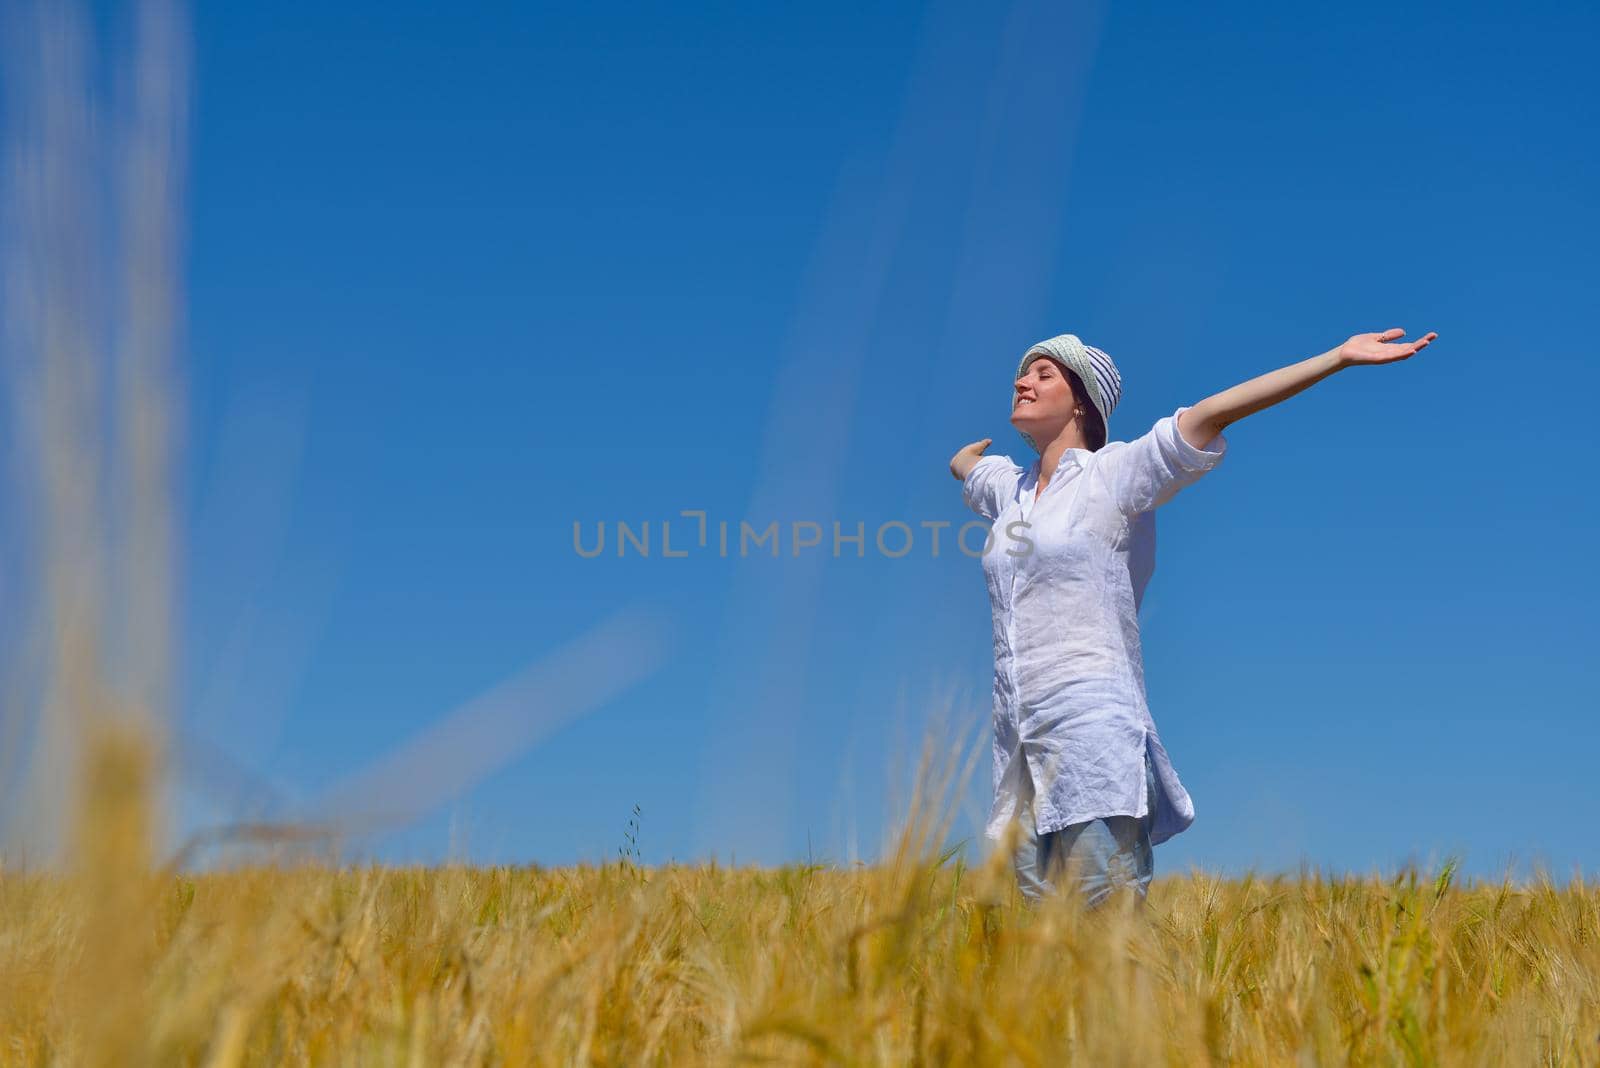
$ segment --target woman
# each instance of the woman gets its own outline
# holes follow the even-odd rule
[[[1014,817],[1023,831],[1014,861],[1021,892],[1033,902],[1063,885],[1074,886],[1092,908],[1125,886],[1143,903],[1153,871],[1152,847],[1186,829],[1194,821],[1194,807],[1166,754],[1146,702],[1137,612],[1154,565],[1154,510],[1219,463],[1228,444],[1220,432],[1243,417],[1281,402],[1340,369],[1404,360],[1432,343],[1435,332],[1407,343],[1398,328],[1353,336],[1341,346],[1182,407],[1135,440],[1106,442],[1109,419],[1121,396],[1121,376],[1110,357],[1067,333],[1042,342],[1025,352],[1013,384],[1011,423],[1040,457],[1025,470],[1004,456],[982,456],[990,438],[962,447],[949,463],[968,505],[994,525],[983,565],[992,609],[994,649],[994,801],[985,834],[998,840]]]

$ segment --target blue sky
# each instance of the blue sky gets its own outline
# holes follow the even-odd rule
[[[1559,875],[1600,867],[1600,801],[1585,754],[1596,752],[1595,545],[1592,314],[1597,278],[1596,11],[1584,6],[1234,6],[881,4],[622,8],[349,4],[199,5],[190,184],[182,735],[206,767],[180,794],[183,829],[248,813],[314,812],[375,776],[412,801],[409,823],[362,845],[384,859],[559,863],[614,857],[636,803],[644,860],[873,858],[924,731],[981,737],[989,718],[990,618],[978,561],[948,550],[887,559],[869,541],[879,523],[970,520],[946,461],[973,438],[1026,464],[1032,455],[1006,423],[1008,377],[1027,344],[1068,330],[1113,354],[1125,380],[1110,436],[1127,440],[1180,406],[1373,329],[1438,330],[1439,341],[1410,362],[1348,371],[1230,428],[1225,462],[1161,511],[1158,566],[1141,618],[1152,712],[1198,813],[1194,827],[1157,850],[1157,870],[1374,870],[1456,854],[1482,876],[1537,859]],[[867,556],[754,558],[660,557],[659,525],[690,508],[722,521],[866,524]],[[572,528],[623,521],[658,532],[651,558],[577,555]],[[532,666],[535,679],[455,735],[422,733]],[[576,660],[557,653],[626,610],[647,621]],[[989,798],[986,753],[953,834],[974,835]]]

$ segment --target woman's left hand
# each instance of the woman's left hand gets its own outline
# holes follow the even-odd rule
[[[1397,340],[1406,334],[1402,328],[1392,328],[1379,333],[1365,333],[1352,336],[1337,351],[1338,359],[1343,366],[1362,364],[1380,364],[1394,362],[1406,359],[1428,346],[1438,335],[1432,331],[1417,340],[1406,342]]]

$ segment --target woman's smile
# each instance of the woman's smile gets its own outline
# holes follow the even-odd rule
[[[1072,390],[1061,369],[1049,358],[1039,358],[1030,363],[1024,374],[1015,381],[1012,415],[1012,421],[1030,432],[1042,433],[1047,437],[1054,437],[1069,416],[1075,399]]]

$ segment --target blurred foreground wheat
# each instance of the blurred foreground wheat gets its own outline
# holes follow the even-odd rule
[[[620,864],[565,869],[264,867],[195,877],[151,875],[146,910],[119,938],[143,950],[119,956],[121,998],[144,1012],[126,1060],[164,1063],[651,1064],[655,1063],[936,1064],[1593,1064],[1600,1035],[1600,895],[1585,885],[1454,885],[1448,871],[1427,880],[1410,870],[1391,880],[1302,877],[1224,881],[1196,874],[1158,878],[1144,914],[1120,908],[1085,915],[1068,902],[1030,912],[1013,897],[1004,870],[902,856],[898,862],[850,871],[811,865],[770,870]],[[72,980],[92,932],[65,882],[47,875],[0,876],[0,1057],[12,1064],[72,1060],[83,1045]]]

